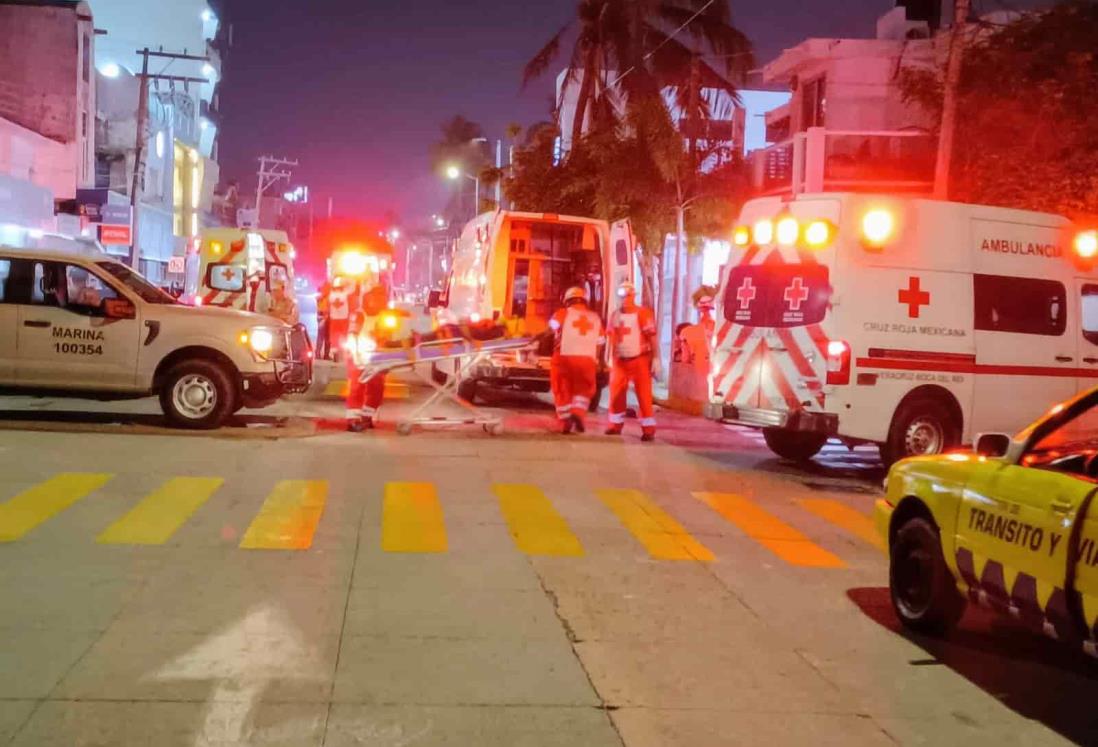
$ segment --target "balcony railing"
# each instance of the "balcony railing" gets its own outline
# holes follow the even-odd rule
[[[862,192],[879,191],[914,193],[928,192],[932,189],[937,143],[934,136],[918,131],[837,131],[821,128],[811,128],[786,141],[750,154],[753,190],[759,195],[846,191]]]

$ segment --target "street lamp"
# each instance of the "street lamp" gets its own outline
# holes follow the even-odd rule
[[[474,217],[479,211],[479,178],[466,173],[456,165],[451,165],[446,168],[446,176],[451,180],[457,180],[463,176],[475,182],[475,194]]]

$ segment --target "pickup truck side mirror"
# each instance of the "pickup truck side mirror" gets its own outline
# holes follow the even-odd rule
[[[441,306],[441,290],[430,290],[427,302],[427,309],[435,309]]]
[[[984,433],[978,435],[975,444],[975,449],[978,454],[982,456],[997,458],[1002,457],[1006,455],[1011,445],[1011,436],[1001,433]]]
[[[103,310],[106,317],[110,319],[134,319],[136,316],[136,310],[133,304],[128,300],[117,298],[119,299],[106,299],[103,303]]]

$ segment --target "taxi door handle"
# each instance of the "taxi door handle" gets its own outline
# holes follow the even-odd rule
[[[1082,362],[1089,364],[1098,364],[1098,358],[1092,357],[1084,357]]]
[[[1073,503],[1062,501],[1051,501],[1049,505],[1050,511],[1059,514],[1066,514],[1070,512],[1073,506]]]
[[[51,322],[43,320],[26,320],[22,323],[27,327],[40,328],[48,328],[52,326]]]
[[[1059,362],[1071,362],[1075,359],[1070,356],[1060,355],[1055,356],[1055,360]]]

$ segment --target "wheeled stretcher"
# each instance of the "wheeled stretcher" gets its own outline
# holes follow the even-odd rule
[[[456,373],[441,383],[417,370],[421,378],[436,390],[406,417],[397,423],[397,432],[403,435],[409,434],[415,425],[432,426],[478,425],[491,435],[499,435],[504,431],[503,418],[491,415],[459,396],[457,388],[464,377],[491,356],[502,352],[517,351],[537,345],[535,338],[506,338],[487,340],[474,340],[463,337],[422,342],[410,347],[389,349],[383,348],[356,356],[362,365],[360,381],[365,382],[377,375],[403,369],[414,369],[422,364],[435,364],[445,361],[456,361]],[[448,401],[455,403],[468,413],[464,418],[436,414],[439,403]]]

